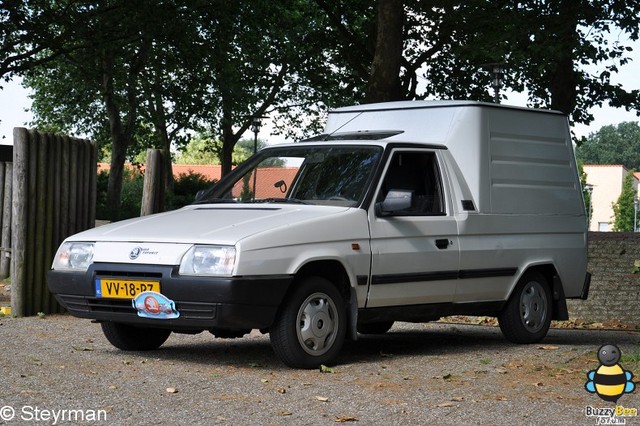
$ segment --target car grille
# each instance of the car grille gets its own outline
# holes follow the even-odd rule
[[[107,270],[109,271],[101,270],[96,270],[94,274],[98,277],[121,277],[123,278],[128,277],[144,279],[145,278],[155,278],[159,279],[163,277],[161,272],[152,272],[130,271],[119,271]]]
[[[136,310],[133,308],[131,300],[109,299],[86,297],[70,295],[59,295],[60,299],[71,313],[111,312],[113,313],[137,315]],[[176,301],[176,309],[180,314],[181,319],[207,319],[212,320],[216,318],[218,304],[214,303],[180,301]]]

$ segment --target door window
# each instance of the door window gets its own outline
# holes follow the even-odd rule
[[[393,154],[382,183],[381,189],[378,195],[377,202],[382,202],[390,191],[409,191],[412,197],[410,208],[394,212],[393,215],[399,216],[434,215],[445,215],[443,196],[442,183],[435,153],[431,152],[401,151]]]

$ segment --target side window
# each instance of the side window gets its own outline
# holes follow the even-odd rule
[[[394,215],[445,215],[443,196],[442,181],[435,153],[431,152],[424,152],[408,151],[406,152],[395,152],[391,159],[378,196],[377,202],[382,202],[390,191],[409,191],[412,193],[411,208],[394,212]]]

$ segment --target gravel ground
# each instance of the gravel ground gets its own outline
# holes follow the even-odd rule
[[[272,353],[268,337],[255,332],[241,339],[222,340],[205,333],[197,335],[172,335],[160,350],[149,352],[122,352],[109,345],[97,324],[65,315],[17,319],[0,317],[0,425],[92,423],[124,425],[217,424],[311,425],[356,422],[360,424],[456,424],[505,425],[524,424],[597,424],[597,418],[585,416],[586,407],[613,407],[584,389],[587,372],[598,367],[596,351],[604,342],[616,343],[624,354],[636,354],[636,359],[622,365],[640,377],[640,332],[625,331],[553,329],[542,344],[521,346],[506,342],[496,327],[438,323],[422,324],[397,323],[388,334],[368,337],[346,344],[331,372],[287,369]],[[623,395],[618,404],[640,409],[640,392]],[[627,424],[640,424],[640,416],[625,418]],[[91,415],[103,416],[92,422]]]

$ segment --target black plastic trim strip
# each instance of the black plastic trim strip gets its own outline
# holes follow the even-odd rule
[[[451,280],[499,277],[513,276],[517,272],[517,268],[490,268],[488,269],[465,270],[455,271],[443,271],[419,273],[401,274],[375,275],[372,278],[372,285],[389,284],[397,284],[411,282]]]

